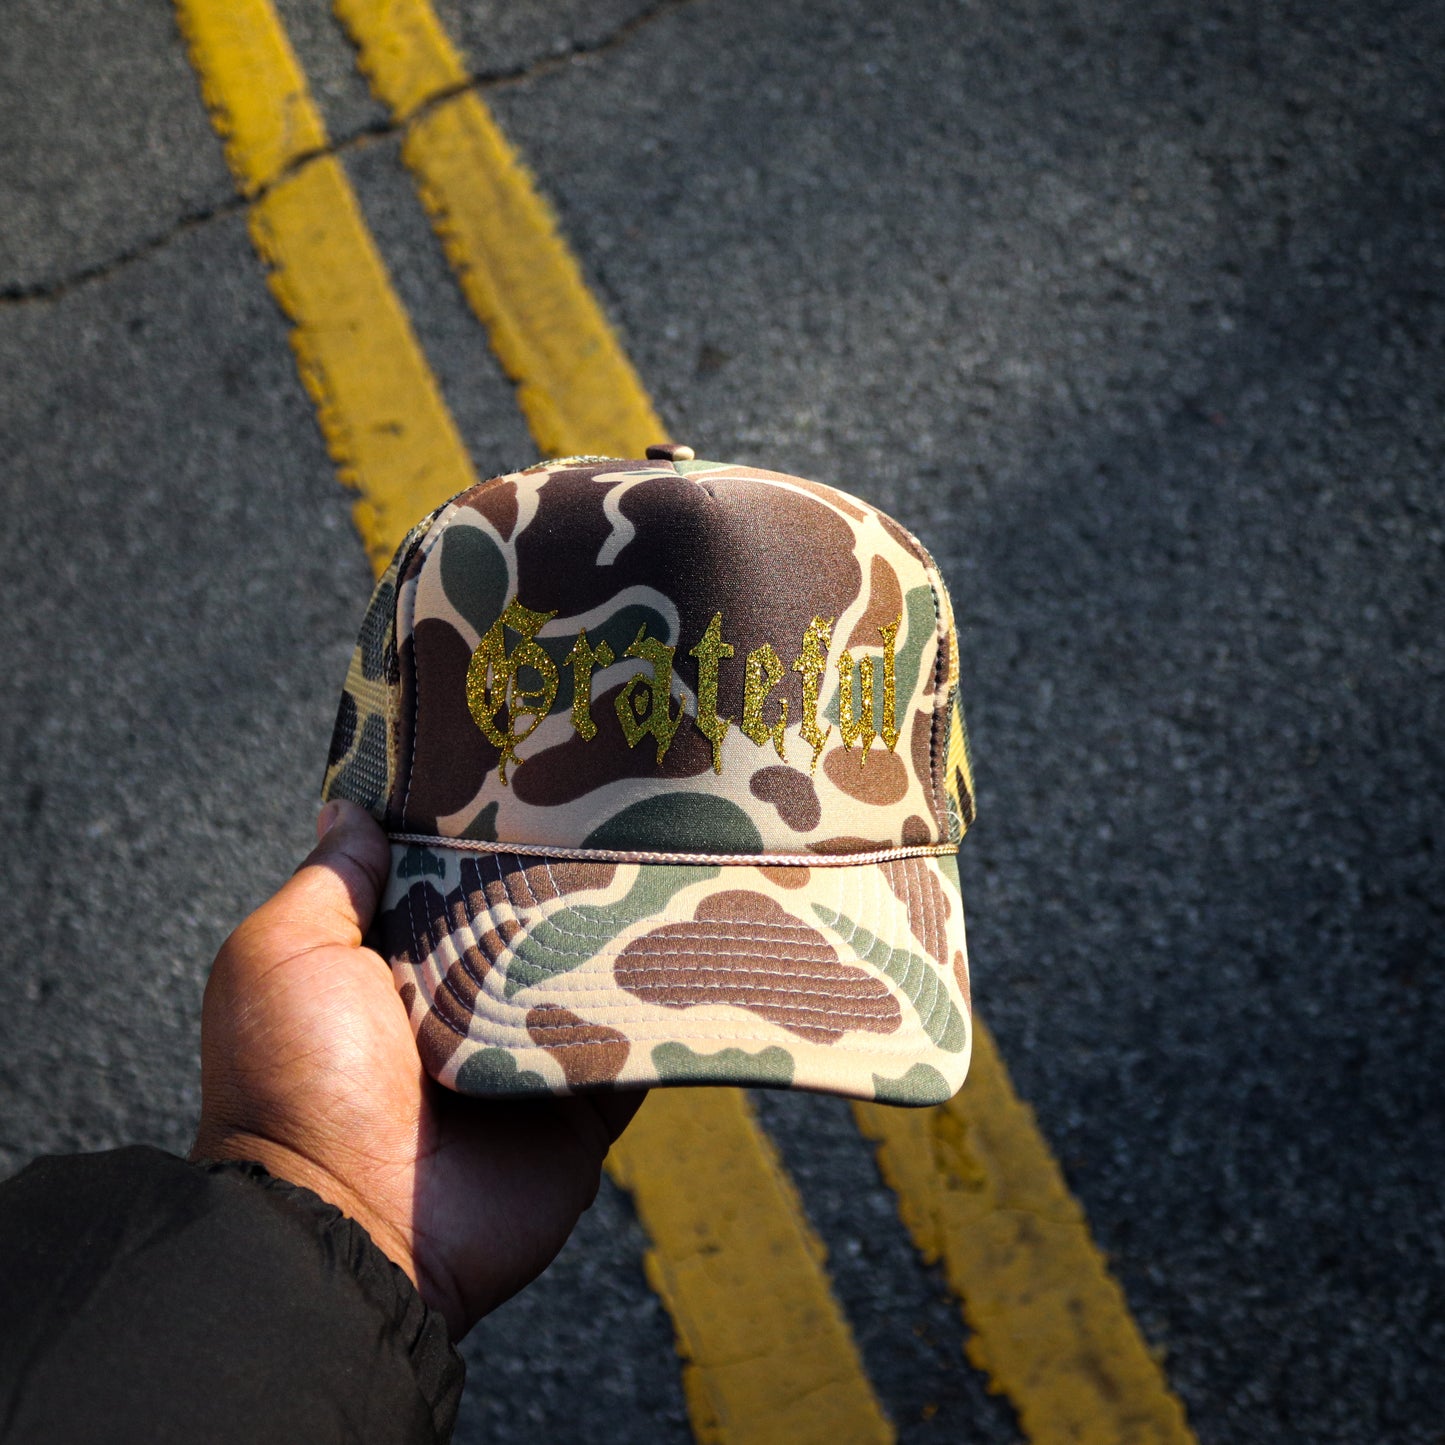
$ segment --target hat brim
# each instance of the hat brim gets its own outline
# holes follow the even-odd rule
[[[489,1097],[565,1095],[597,1090],[697,1084],[796,1088],[900,1104],[937,1104],[955,1093],[966,1074],[972,1034],[962,905],[954,856],[924,855],[828,866],[596,862],[393,841],[391,868],[377,928],[430,1075],[460,1093]]]

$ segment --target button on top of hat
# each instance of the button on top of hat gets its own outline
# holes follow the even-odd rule
[[[648,445],[645,455],[647,459],[674,462],[689,461],[695,459],[695,451],[690,447],[682,444],[668,443]]]

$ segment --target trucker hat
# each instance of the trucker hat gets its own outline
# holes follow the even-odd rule
[[[389,833],[392,865],[372,938],[390,962],[428,1073],[453,1090],[479,1096],[564,1095],[598,1089],[699,1084],[791,1087],[910,1105],[942,1102],[962,1084],[972,1043],[966,950],[955,850],[973,815],[973,787],[958,694],[958,653],[951,604],[934,561],[915,538],[879,510],[828,485],[750,467],[697,460],[689,448],[665,444],[638,461],[583,456],[550,461],[471,486],[414,526],[376,586],[346,678],[322,794],[364,805]]]

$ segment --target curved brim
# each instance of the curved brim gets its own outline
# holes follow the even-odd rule
[[[926,855],[846,866],[754,866],[569,861],[395,842],[378,930],[429,1072],[446,1087],[478,1097],[564,1095],[602,1089],[701,1084],[798,1088],[899,1104],[937,1104],[957,1091],[966,1073],[972,1035],[962,906],[955,857]]]

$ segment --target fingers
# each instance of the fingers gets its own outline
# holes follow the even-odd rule
[[[390,866],[389,846],[382,830],[365,810],[350,802],[334,800],[326,804],[317,819],[318,844],[283,887],[251,917],[259,927],[281,924],[305,930],[312,944],[338,943],[356,947],[372,921]]]

